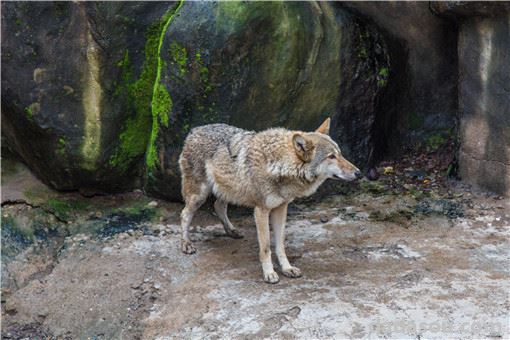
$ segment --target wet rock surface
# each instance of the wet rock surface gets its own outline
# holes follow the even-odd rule
[[[162,67],[160,82],[161,96],[158,114],[160,123],[154,137],[155,149],[150,149],[148,155],[150,175],[147,190],[162,197],[180,198],[179,173],[177,161],[185,136],[192,127],[208,123],[225,122],[245,129],[258,131],[275,126],[308,131],[319,125],[328,115],[332,117],[331,136],[341,145],[345,156],[361,167],[365,165],[374,145],[372,134],[380,94],[387,84],[391,67],[385,39],[374,26],[362,21],[344,9],[326,2],[185,2],[166,30],[161,50]],[[166,97],[172,99],[164,106]]]
[[[59,190],[86,190],[94,192],[113,192],[134,187],[139,177],[151,128],[150,98],[135,96],[134,90],[128,95],[122,85],[126,75],[122,74],[124,57],[129,54],[132,77],[141,77],[145,60],[146,32],[158,26],[160,18],[173,7],[174,2],[130,3],[14,2],[2,4],[2,143],[9,146],[45,183]],[[135,86],[138,92],[152,93],[151,78],[156,74],[144,74],[146,83]]]
[[[182,205],[150,199],[137,192],[123,195],[86,198],[73,194],[63,195],[37,188],[35,184],[16,201],[8,199],[9,192],[2,191],[2,338],[9,339],[50,337],[111,339],[215,337],[356,338],[362,337],[413,338],[504,338],[508,337],[510,234],[510,202],[500,197],[474,191],[454,183],[441,183],[427,191],[422,182],[431,178],[430,170],[421,181],[406,176],[395,163],[379,168],[380,180],[336,188],[341,195],[319,195],[290,205],[287,227],[287,253],[291,262],[303,271],[303,278],[292,279],[283,277],[278,285],[267,285],[261,277],[255,228],[251,212],[241,209],[230,209],[231,220],[244,235],[244,239],[234,240],[226,237],[219,221],[207,206],[200,210],[193,223],[192,237],[198,250],[197,254],[190,256],[180,253],[178,216]]]
[[[59,190],[78,190],[87,195],[105,192],[117,192],[143,187],[151,194],[175,200],[180,200],[180,183],[177,160],[184,138],[192,127],[220,121],[255,130],[278,126],[311,131],[327,117],[333,117],[332,136],[343,145],[345,154],[354,161],[365,163],[374,143],[372,135],[379,94],[387,84],[390,64],[385,41],[376,28],[344,10],[326,2],[169,2],[164,2],[2,3],[2,141],[15,153],[48,185]]]

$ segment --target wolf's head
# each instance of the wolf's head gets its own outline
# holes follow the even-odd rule
[[[358,168],[343,157],[337,143],[332,140],[329,135],[330,122],[330,118],[327,118],[315,132],[306,133],[296,132],[293,136],[293,144],[296,154],[303,162],[308,163],[317,177],[322,177],[334,179],[341,179],[349,181],[361,178],[362,174]]]

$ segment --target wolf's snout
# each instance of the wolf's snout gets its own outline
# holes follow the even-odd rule
[[[361,172],[362,171],[357,170],[354,175],[355,175],[356,179],[361,179],[363,176]]]

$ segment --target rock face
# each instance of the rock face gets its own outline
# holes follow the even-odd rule
[[[177,160],[185,134],[194,126],[215,122],[225,122],[245,128],[257,130],[276,125],[312,131],[326,116],[333,116],[333,136],[341,145],[346,155],[362,166],[366,162],[374,143],[372,139],[378,95],[387,84],[390,70],[386,44],[378,32],[343,9],[324,2],[277,3],[211,2],[150,2],[15,3],[2,3],[2,133],[5,141],[44,182],[59,190],[116,191],[145,185],[148,193],[179,200],[180,194]]]
[[[166,31],[161,50],[162,70],[157,88],[158,94],[156,107],[159,120],[154,126],[152,138],[155,144],[149,146],[148,161],[148,190],[157,195],[178,197],[179,174],[177,161],[182,143],[191,127],[207,123],[224,122],[250,130],[259,130],[272,126],[284,126],[292,129],[313,130],[329,115],[333,118],[332,135],[339,143],[347,156],[364,166],[372,148],[371,138],[378,93],[386,85],[389,68],[385,43],[377,32],[351,15],[327,2],[185,2]]]
[[[506,3],[485,3],[481,2],[465,3],[435,3],[435,10],[440,14],[453,19],[459,23],[458,55],[459,59],[459,117],[460,121],[459,132],[460,136],[459,167],[460,176],[464,181],[494,192],[510,196],[510,5]]]
[[[133,187],[141,174],[141,167],[151,129],[150,95],[156,70],[147,70],[155,39],[146,39],[145,35],[161,28],[160,18],[175,5],[170,2],[165,3],[43,2],[39,3],[17,2],[4,3],[2,5],[2,134],[6,142],[42,180],[56,189],[65,190],[85,189],[115,191]],[[117,85],[128,75],[121,72],[125,67],[124,60],[128,54],[132,61],[132,76],[142,80],[127,89]]]
[[[379,158],[385,155],[395,155],[426,142],[427,138],[434,136],[448,137],[456,125],[457,99],[457,25],[434,14],[429,7],[429,2],[421,1],[397,2],[362,1],[336,3],[371,22],[384,32],[388,42],[392,65],[388,85],[383,96],[376,121],[376,138],[378,146],[375,157]]]

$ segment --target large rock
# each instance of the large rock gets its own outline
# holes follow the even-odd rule
[[[5,141],[43,181],[60,190],[107,191],[124,190],[145,185],[148,192],[172,199],[180,199],[180,177],[177,160],[185,136],[193,126],[216,122],[225,122],[245,128],[258,130],[277,125],[297,129],[312,130],[327,116],[333,117],[333,136],[341,145],[346,155],[361,166],[365,165],[374,143],[372,137],[379,92],[387,85],[390,70],[386,44],[377,31],[344,10],[326,2],[148,2],[45,2],[41,3],[3,2],[2,7],[2,133]]]
[[[486,3],[482,2],[447,2],[434,4],[434,8],[439,14],[453,19],[459,23],[458,55],[459,59],[459,111],[460,127],[459,172],[462,179],[479,187],[510,196],[510,4],[503,2]]]
[[[327,2],[185,2],[178,14],[168,25],[161,49],[161,75],[157,84],[153,104],[154,124],[147,158],[148,180],[147,190],[153,194],[173,198],[180,197],[178,182],[180,177],[177,161],[182,143],[191,127],[207,123],[224,122],[248,129],[259,130],[272,126],[283,126],[293,129],[313,130],[327,116],[333,117],[332,135],[339,143],[347,156],[361,166],[365,165],[373,147],[372,133],[379,91],[386,86],[390,70],[385,42],[373,27],[363,23],[347,11]]]
[[[2,2],[2,133],[6,142],[43,181],[60,190],[86,189],[112,191],[133,187],[141,177],[145,152],[152,125],[151,105],[152,89],[157,70],[155,58],[165,13],[170,13],[175,4],[171,2],[132,3],[108,2]],[[126,78],[133,81],[130,88],[120,86]],[[125,61],[129,58],[130,73],[122,72],[129,67]]]

